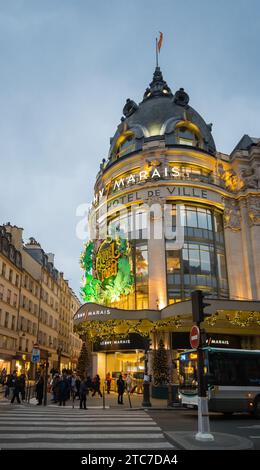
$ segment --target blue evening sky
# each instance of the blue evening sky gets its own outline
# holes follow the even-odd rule
[[[76,237],[76,209],[79,204],[91,201],[94,181],[102,158],[107,156],[109,141],[120,121],[123,105],[128,97],[139,103],[146,88],[151,80],[155,65],[154,40],[161,30],[165,34],[160,56],[160,65],[165,79],[173,92],[182,87],[189,93],[191,105],[209,122],[213,122],[213,134],[218,151],[230,153],[243,134],[260,137],[260,98],[259,94],[260,74],[260,2],[256,0],[155,0],[0,0],[0,180],[0,223],[9,222],[24,227],[24,242],[32,235],[39,241],[46,252],[54,252],[56,265],[69,281],[78,295],[81,275],[79,258],[83,242]]]

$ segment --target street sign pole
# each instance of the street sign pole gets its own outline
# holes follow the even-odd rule
[[[48,382],[48,378],[49,358],[49,354],[47,351],[47,357],[45,365],[44,383],[44,406],[47,406],[47,392],[48,392],[47,388]]]
[[[192,294],[192,311],[193,321],[197,322],[192,328],[190,334],[190,341],[191,347],[197,349],[198,384],[198,431],[195,436],[195,439],[199,441],[214,441],[214,436],[210,432],[210,427],[208,407],[208,403],[207,388],[205,380],[204,365],[204,356],[203,347],[205,344],[205,339],[204,330],[201,329],[200,324],[204,319],[205,315],[203,309],[207,304],[203,304],[203,294],[199,291],[194,291]]]
[[[204,367],[204,361],[203,350],[201,344],[200,344],[197,350],[198,358],[198,431],[196,434],[195,439],[201,441],[214,441],[214,436],[210,432],[210,428],[208,406],[208,400],[206,386],[205,382]]]
[[[36,365],[40,360],[40,351],[39,346],[36,342],[33,346],[32,352],[31,361],[33,364],[33,380],[37,379],[36,378]]]

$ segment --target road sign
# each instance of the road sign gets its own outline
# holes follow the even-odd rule
[[[200,331],[198,327],[199,326],[193,325],[190,332],[190,344],[193,349],[197,349],[200,343]]]
[[[40,349],[34,347],[39,345],[34,345],[32,352],[32,356],[31,358],[32,362],[39,362],[40,360]]]

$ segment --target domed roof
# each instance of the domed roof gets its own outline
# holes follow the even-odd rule
[[[109,155],[109,160],[113,159],[116,151],[125,140],[129,140],[129,149],[132,151],[140,150],[144,141],[158,140],[158,137],[165,140],[166,145],[181,146],[191,146],[198,147],[209,153],[214,154],[216,150],[215,144],[211,132],[211,124],[207,124],[199,114],[189,104],[189,97],[182,87],[173,95],[170,88],[164,80],[160,68],[156,67],[150,86],[146,90],[142,101],[138,106],[133,100],[127,99],[126,103],[123,110],[124,117],[121,118],[121,122],[114,136],[111,140],[111,145]]]

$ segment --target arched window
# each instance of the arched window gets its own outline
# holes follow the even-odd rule
[[[126,154],[135,150],[135,136],[133,132],[131,131],[126,131],[120,135],[116,142],[114,156],[115,160]]]
[[[176,140],[178,144],[183,145],[188,145],[190,146],[202,148],[203,146],[203,141],[200,130],[196,125],[189,121],[185,120],[186,121],[179,121],[176,126],[175,129]]]

